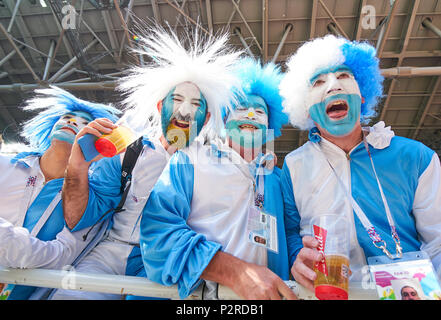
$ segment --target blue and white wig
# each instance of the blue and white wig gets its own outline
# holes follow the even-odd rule
[[[228,45],[229,37],[227,33],[210,36],[201,35],[197,27],[193,32],[177,35],[169,26],[167,30],[160,26],[156,26],[145,28],[141,24],[138,39],[139,48],[135,49],[136,54],[147,58],[152,62],[147,62],[142,66],[136,66],[131,68],[128,75],[120,81],[118,89],[124,93],[126,97],[123,102],[126,107],[122,120],[138,133],[149,135],[150,138],[159,138],[162,133],[161,116],[157,109],[157,104],[164,99],[171,90],[179,84],[185,82],[191,82],[197,86],[207,101],[207,109],[211,116],[208,122],[203,128],[199,136],[209,140],[220,135],[223,125],[221,108],[227,104],[231,110],[231,102],[234,98],[232,88],[238,86],[238,79],[232,74],[232,67],[243,52],[238,50],[233,50],[232,46]]]
[[[376,55],[376,49],[368,43],[356,42],[352,42],[343,38],[338,38],[332,35],[328,35],[322,38],[318,38],[308,42],[301,46],[287,61],[287,72],[279,87],[281,96],[283,97],[283,110],[289,114],[289,120],[292,125],[303,130],[310,130],[315,126],[309,115],[309,106],[307,104],[307,97],[310,90],[311,82],[311,78],[318,73],[324,72],[328,69],[342,65],[347,66],[352,72],[358,84],[361,94],[364,99],[364,103],[362,103],[360,119],[362,123],[367,123],[376,113],[375,109],[378,102],[382,95],[383,89],[383,78],[379,66],[379,61]]]
[[[279,93],[279,85],[283,77],[283,74],[278,66],[273,63],[268,63],[262,66],[260,62],[250,58],[242,58],[237,64],[235,70],[236,76],[241,80],[241,89],[245,95],[255,95],[263,98],[268,107],[268,120],[269,124],[268,128],[274,130],[274,138],[281,136],[281,129],[283,125],[288,123],[288,116],[284,113],[282,105],[282,99]],[[237,100],[241,100],[240,95]]]
[[[36,153],[44,153],[49,147],[51,143],[50,136],[55,123],[65,114],[74,111],[81,111],[89,113],[94,119],[99,118],[107,118],[114,122],[119,118],[117,116],[121,111],[111,106],[87,101],[79,99],[68,92],[59,88],[51,86],[51,88],[34,90],[38,95],[27,101],[23,109],[27,111],[36,111],[43,110],[36,116],[25,123],[21,134],[28,142],[32,151]]]

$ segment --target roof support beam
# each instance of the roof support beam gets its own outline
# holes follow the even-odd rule
[[[198,27],[208,35],[211,35],[209,31],[204,28],[193,19],[189,16],[183,11],[178,7],[172,3],[168,0],[165,0],[168,4],[176,10],[187,19],[196,26]]]
[[[177,28],[180,22],[180,21],[182,14],[181,14],[177,16],[175,27],[175,32]],[[180,8],[182,12],[186,12],[184,11],[187,0],[183,0],[181,6],[178,8]],[[179,6],[179,3],[178,5],[177,0],[174,0],[177,6]]]
[[[356,31],[355,36],[355,40],[358,41],[360,40],[362,31],[362,22],[364,17],[362,13],[364,6],[365,8],[366,2],[368,0],[362,0],[360,1],[359,14],[359,19],[358,19]]]
[[[13,10],[10,22],[7,29],[8,33],[10,33],[16,17],[16,15],[18,11],[20,4],[22,0],[17,0],[16,4]]]
[[[23,62],[28,69],[35,81],[40,81],[39,77],[38,77],[29,64],[26,59],[23,55],[20,50],[14,42],[9,34],[2,24],[0,22],[0,30],[6,37]]]
[[[157,0],[151,0],[151,3],[154,17],[156,21],[156,23],[161,24],[161,15],[159,10],[159,6],[158,5]]]
[[[436,93],[439,86],[441,82],[441,76],[436,77],[438,78],[433,78],[432,83],[432,92],[430,96],[427,99],[425,103],[423,108],[420,111],[419,115],[417,116],[418,122],[414,131],[412,135],[411,136],[412,139],[416,139],[417,136],[423,125],[425,119],[431,106]]]
[[[8,31],[9,35],[14,21],[25,43],[32,47],[36,48],[37,47],[35,43],[32,38],[31,34],[23,19],[20,14],[20,8],[19,10],[20,1],[17,1],[14,6],[14,1],[10,0],[4,0],[6,5],[12,13],[12,18],[8,27],[7,33]],[[43,63],[43,58],[35,52],[29,51],[32,61],[36,67],[41,67]]]
[[[263,54],[262,52],[263,58],[263,62],[266,62],[268,59],[268,8],[268,0],[262,0],[262,38]]]
[[[233,4],[233,5],[240,16],[243,22],[248,30],[254,41],[259,49],[259,50],[262,55],[263,51],[262,46],[261,46],[249,25],[241,11],[238,5],[235,0],[231,0]],[[167,1],[169,0],[165,0]]]
[[[239,27],[235,27],[233,31],[233,33],[239,37],[240,41],[246,50],[248,54],[250,57],[254,57],[254,55],[250,49],[250,48],[243,37],[241,33],[241,31]]]
[[[272,59],[271,62],[275,63],[283,47],[285,42],[288,35],[293,29],[293,26],[290,22],[289,24],[285,26],[285,28],[284,33],[280,42]]]
[[[377,55],[380,59],[385,46],[385,44],[387,39],[391,28],[392,22],[395,16],[398,6],[399,0],[394,0],[391,9],[389,16],[385,19],[387,19],[385,29],[379,34],[383,36],[378,40],[377,45]],[[415,3],[414,6],[415,8]]]
[[[52,63],[52,61],[56,44],[57,43],[53,40],[51,40],[51,43],[48,54],[48,58],[46,64],[42,80],[44,81],[47,80],[47,79],[49,75],[49,69]]]
[[[78,61],[78,58],[75,56],[54,74],[54,75],[47,81],[51,83],[56,81],[65,71]],[[99,41],[96,39],[92,40],[82,51],[84,53],[88,50]]]
[[[409,17],[406,30],[405,36],[400,49],[401,49],[400,53],[398,57],[397,68],[400,68],[405,56],[407,49],[410,37],[415,20],[416,14],[421,0],[414,0],[413,3],[412,10]],[[394,77],[391,81],[385,102],[381,111],[379,121],[384,120],[387,110],[389,106],[393,91],[395,87],[397,81]],[[390,27],[391,20],[388,22],[388,26]],[[395,6],[398,0],[396,0],[394,4]],[[391,13],[391,19],[392,19],[393,15]]]
[[[120,56],[116,57],[118,53],[118,39],[114,30],[113,29],[113,25],[111,20],[110,15],[108,10],[101,10],[101,15],[102,15],[105,26],[110,43],[112,50],[114,59],[115,57],[117,61],[118,63],[120,60]]]
[[[310,40],[314,38],[315,37],[316,23],[317,19],[318,4],[318,0],[312,0],[311,19],[310,29],[309,38]]]
[[[211,6],[211,0],[206,0],[205,2],[206,6],[206,10],[207,18],[208,29],[211,34],[213,34],[213,20]]]
[[[227,23],[227,28],[229,28],[236,12],[237,10],[236,11],[236,6],[233,6],[233,8],[232,13],[231,13]],[[235,3],[238,5],[239,5],[241,0],[232,0],[237,2]]]
[[[341,26],[332,14],[332,13],[328,8],[323,1],[324,0],[319,0],[320,3],[323,8],[334,23],[337,28],[342,35],[343,36],[348,39],[350,39],[349,38]]]
[[[426,28],[430,30],[434,33],[439,37],[441,38],[441,30],[436,27],[432,22],[430,18],[425,18],[422,23],[422,25]]]

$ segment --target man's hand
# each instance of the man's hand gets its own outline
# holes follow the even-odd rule
[[[313,292],[314,292],[314,287],[313,283],[316,278],[316,274],[313,270],[313,267],[315,264],[323,259],[323,255],[317,250],[319,243],[316,239],[310,236],[304,236],[302,240],[304,247],[300,251],[292,267],[291,272],[297,282],[302,285],[306,288]]]
[[[99,137],[104,134],[109,134],[118,126],[108,119],[104,118],[99,118],[92,121],[86,126],[77,133],[79,134],[76,135],[71,154],[69,161],[69,165],[71,168],[71,170],[80,169],[85,167],[89,167],[91,162],[100,160],[103,157],[100,155],[96,157],[90,162],[86,162],[83,155],[80,147],[77,142],[80,138],[87,134],[91,134]]]
[[[291,289],[274,273],[266,267],[248,263],[224,252],[218,251],[202,274],[203,279],[214,281],[231,288],[237,295],[244,299],[251,300],[280,300],[284,298],[290,300],[298,299]]]

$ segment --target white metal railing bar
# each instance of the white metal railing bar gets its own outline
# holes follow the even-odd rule
[[[140,277],[99,274],[85,273],[80,273],[73,270],[21,269],[16,269],[0,267],[0,283],[35,286],[37,287],[58,288],[73,290],[99,292],[115,294],[175,299],[180,299],[178,293],[176,285],[170,286],[164,286]],[[349,283],[349,300],[378,300],[376,290],[371,288],[366,289],[359,283]],[[299,284],[294,281],[284,281],[293,291],[299,299],[310,300],[316,300],[314,294]],[[240,299],[232,290],[224,286],[219,286],[218,293],[219,300],[236,300]],[[198,287],[187,299],[192,300],[202,300],[202,288]]]

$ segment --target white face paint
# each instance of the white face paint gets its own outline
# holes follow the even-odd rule
[[[247,123],[242,126],[238,129],[252,131],[259,129],[251,124],[254,123],[267,127],[268,125],[268,115],[263,107],[255,106],[249,107],[243,106],[239,106],[229,115],[227,122],[232,121],[237,121],[243,123]]]
[[[194,84],[190,82],[185,82],[176,86],[173,93],[171,94],[171,98],[173,102],[173,111],[171,119],[173,124],[178,127],[184,128],[188,128],[191,121],[195,120],[195,115],[199,108],[203,107],[205,112],[205,102],[198,87]]]
[[[308,98],[309,114],[311,118],[321,131],[323,129],[333,136],[344,136],[350,133],[360,120],[360,115],[362,102],[360,90],[357,82],[351,71],[345,65],[331,68],[318,73],[310,80],[311,84],[310,90]]]
[[[349,95],[354,94],[361,96],[360,90],[358,84],[350,70],[343,67],[339,67],[334,72],[322,73],[312,79],[311,80],[311,88],[308,97],[308,106],[310,107],[318,103],[322,102],[326,99],[338,94],[344,94]]]

